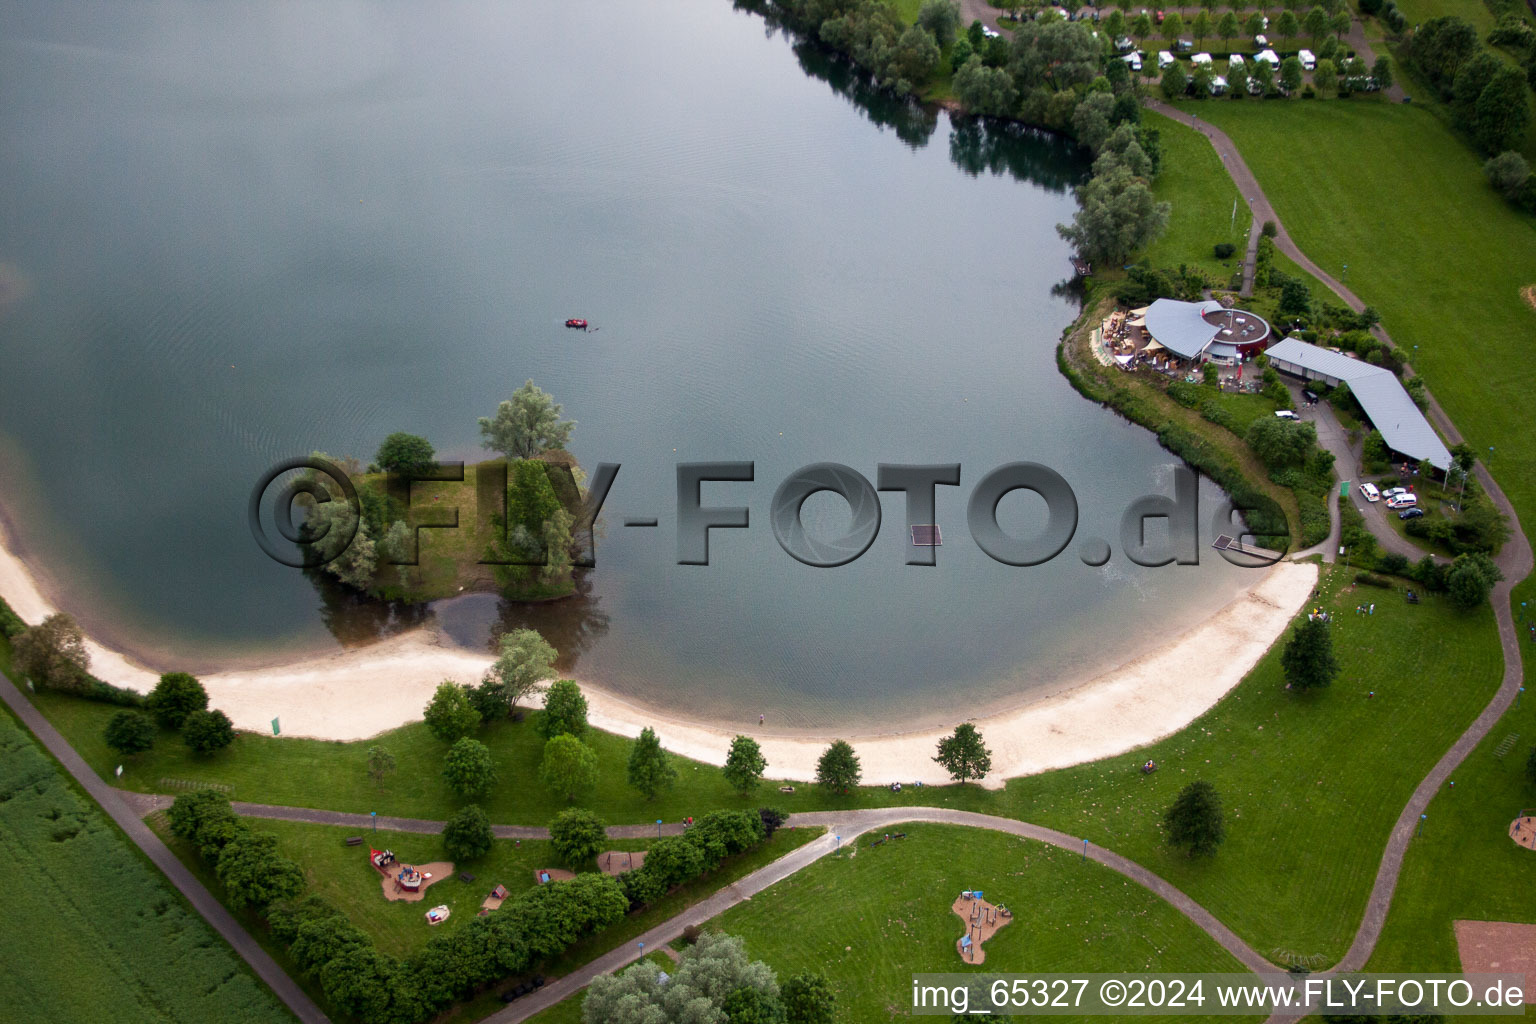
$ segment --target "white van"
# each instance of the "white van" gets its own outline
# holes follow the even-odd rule
[[[1271,49],[1264,49],[1254,57],[1255,62],[1265,63],[1276,69],[1278,68],[1281,62],[1277,54]]]
[[[1174,63],[1176,59],[1170,51],[1159,51],[1157,58],[1158,67],[1160,71],[1166,68]]]
[[[1374,503],[1380,500],[1380,493],[1377,487],[1373,484],[1369,482],[1365,482],[1360,485],[1359,490],[1368,502]]]
[[[1140,54],[1134,52],[1124,56],[1122,59],[1129,67],[1131,71],[1138,72],[1142,71],[1142,60]]]
[[[1316,65],[1316,59],[1314,54],[1310,50],[1304,49],[1298,50],[1298,57],[1304,69],[1308,71],[1314,70]]]
[[[1416,507],[1418,501],[1413,493],[1397,495],[1387,500],[1387,507],[1396,510]]]

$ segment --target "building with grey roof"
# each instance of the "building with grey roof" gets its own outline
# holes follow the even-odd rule
[[[1389,448],[1413,461],[1426,461],[1443,472],[1451,463],[1450,452],[1391,370],[1293,338],[1287,338],[1269,347],[1269,363],[1278,370],[1306,380],[1320,381],[1331,387],[1346,383],[1374,427],[1382,436]]]
[[[1194,360],[1205,358],[1234,361],[1263,349],[1270,336],[1270,327],[1264,319],[1248,311],[1225,308],[1217,301],[1190,302],[1160,297],[1145,308],[1143,320],[1146,332],[1159,344],[1181,359]]]

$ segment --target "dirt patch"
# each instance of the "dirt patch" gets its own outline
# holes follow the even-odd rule
[[[380,871],[382,893],[387,900],[394,901],[416,902],[424,899],[428,888],[440,881],[451,876],[454,866],[452,862],[433,862],[425,864],[412,866],[421,873],[422,879],[419,888],[415,891],[408,890],[399,883],[399,875],[408,865],[398,864],[392,865],[392,871]]]
[[[609,851],[598,855],[598,865],[602,873],[614,876],[638,869],[643,866],[646,856],[646,851],[625,852],[621,851]]]
[[[1525,301],[1534,309],[1536,309],[1536,284],[1526,286],[1521,290],[1521,294]]]
[[[1536,996],[1536,925],[1526,924],[1457,920],[1454,925],[1462,971],[1468,973],[1524,973],[1526,978],[1525,1001],[1528,1005]]]
[[[1536,817],[1525,815],[1512,820],[1508,831],[1511,839],[1519,845],[1528,849],[1536,850]]]
[[[575,873],[563,869],[553,868],[540,868],[534,870],[534,877],[536,884],[545,884],[550,882],[567,881],[575,878]]]
[[[982,899],[978,899],[968,893],[963,893],[952,903],[952,911],[965,922],[967,930],[956,942],[957,951],[966,963],[981,964],[985,959],[983,944],[1011,921],[1011,912],[1003,907],[996,906]]]

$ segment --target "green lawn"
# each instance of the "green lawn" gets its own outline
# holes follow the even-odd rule
[[[7,967],[0,975],[0,997],[9,1020],[23,1024],[63,1021],[127,1022],[156,1021],[196,1024],[209,1020],[292,1021],[289,1011],[93,804],[75,789],[63,771],[7,713],[0,716],[0,853],[12,877],[5,899],[6,928],[0,929],[0,955]]]
[[[1246,205],[1240,202],[1237,188],[1228,177],[1215,150],[1201,134],[1160,115],[1144,111],[1144,123],[1158,130],[1162,151],[1161,169],[1153,187],[1157,199],[1173,203],[1168,230],[1139,256],[1137,263],[1177,268],[1181,263],[1200,267],[1219,287],[1224,287],[1241,262],[1245,248],[1245,237],[1251,218]],[[1226,260],[1215,259],[1214,245],[1226,241],[1237,247],[1234,255]],[[1233,214],[1234,201],[1238,204],[1235,220]]]
[[[874,849],[862,844],[855,857],[827,857],[715,919],[708,927],[743,937],[751,957],[765,960],[782,979],[805,970],[826,973],[838,997],[838,1020],[850,1024],[881,1022],[903,1015],[911,1003],[912,975],[917,972],[1240,971],[1242,966],[1180,913],[1117,873],[1064,850],[1002,834],[955,826],[922,824],[907,827],[907,838]],[[950,907],[961,889],[982,889],[988,901],[1005,905],[1015,913],[1011,922],[986,943],[982,965],[966,964],[955,945],[965,927]]]
[[[1506,832],[1519,809],[1536,806],[1536,788],[1524,776],[1525,761],[1536,740],[1536,701],[1528,694],[1518,709],[1511,709],[1452,777],[1455,787],[1445,786],[1429,805],[1422,834],[1411,843],[1381,940],[1366,971],[1456,970],[1459,966],[1453,924],[1456,919],[1536,923],[1536,906],[1529,897],[1536,885],[1536,853],[1515,845]],[[1513,733],[1519,738],[1504,746]]]

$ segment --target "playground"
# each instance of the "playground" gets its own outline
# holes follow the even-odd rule
[[[1005,906],[995,905],[983,899],[983,892],[974,890],[961,891],[950,909],[965,922],[967,930],[956,942],[956,947],[962,959],[971,964],[981,964],[986,960],[983,945],[1001,929],[1011,922],[1012,914]]]
[[[535,884],[542,885],[552,882],[568,881],[575,878],[575,874],[568,870],[556,868],[537,868],[533,871]]]
[[[427,888],[452,874],[454,867],[452,862],[433,862],[421,865],[409,865],[398,862],[391,850],[369,850],[369,862],[380,874],[382,891],[386,900],[393,901],[415,902],[424,899]]]
[[[1536,809],[1523,809],[1520,813],[1511,823],[1509,827],[1510,838],[1517,844],[1527,849],[1536,850]]]
[[[598,855],[597,860],[600,871],[605,875],[616,876],[642,867],[646,857],[646,851],[608,851]]]

